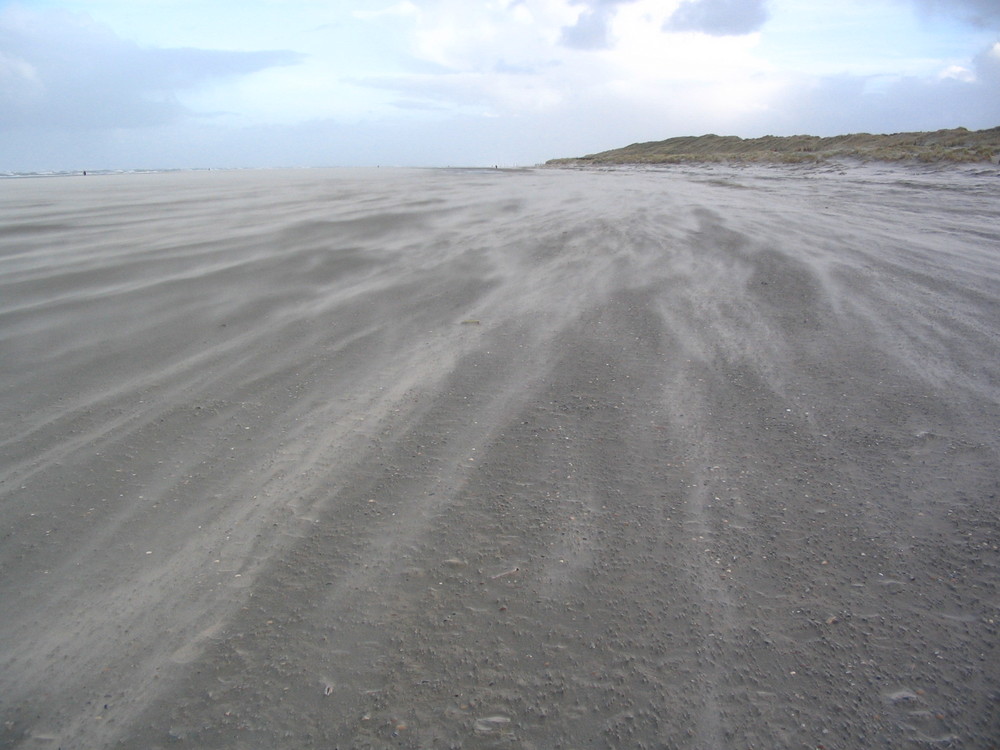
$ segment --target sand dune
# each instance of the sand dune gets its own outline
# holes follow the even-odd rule
[[[1000,733],[1000,578],[1000,211],[997,170],[703,168],[668,171],[338,170],[177,173],[0,181],[0,746],[13,748],[556,747],[992,747]]]
[[[551,159],[547,164],[555,166],[595,166],[613,164],[666,164],[723,162],[764,163],[813,163],[853,161],[874,162],[912,162],[920,164],[940,163],[997,163],[1000,158],[1000,127],[986,130],[972,131],[962,128],[923,132],[906,132],[890,134],[858,133],[826,137],[804,135],[788,136],[768,136],[746,139],[735,136],[704,135],[675,137],[661,141],[636,143],[620,148],[576,158]]]

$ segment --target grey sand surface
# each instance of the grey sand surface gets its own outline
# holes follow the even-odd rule
[[[995,170],[712,168],[659,171],[328,171],[179,173],[0,181],[0,748],[557,747],[741,748],[995,747],[1000,734],[1000,660],[997,656],[1000,430],[1000,181]]]

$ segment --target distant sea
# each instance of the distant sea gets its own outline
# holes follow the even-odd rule
[[[178,169],[99,169],[82,171],[76,170],[26,171],[0,171],[0,179],[57,177],[72,176],[102,176],[126,174],[150,174],[180,172],[213,171],[231,171],[226,169],[192,168],[180,168]]]

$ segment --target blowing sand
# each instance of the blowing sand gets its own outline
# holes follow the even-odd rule
[[[1000,735],[1000,178],[995,170],[716,168],[663,171],[324,171],[180,173],[3,180],[0,189],[0,746],[7,748],[852,748],[995,747]]]

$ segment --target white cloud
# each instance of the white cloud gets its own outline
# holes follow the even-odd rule
[[[684,107],[686,97],[702,104],[715,99],[712,109],[732,108],[736,90],[756,90],[749,80],[770,67],[752,54],[759,36],[703,37],[686,34],[665,35],[660,28],[675,6],[652,0],[582,5],[570,2],[531,2],[527,0],[511,8],[498,5],[485,13],[464,2],[454,14],[441,12],[452,7],[450,3],[424,4],[413,29],[412,54],[438,69],[356,77],[353,81],[395,91],[412,103],[424,98],[437,109],[449,103],[462,109],[471,105],[488,114],[511,114],[614,95],[652,109],[661,109],[665,101],[673,108]],[[572,18],[586,18],[588,13],[602,13],[602,45],[565,46],[566,28],[578,28]],[[695,83],[719,86],[718,93],[695,91]]]
[[[533,65],[558,55],[555,45],[561,27],[572,22],[578,14],[569,3],[561,0],[531,0],[512,6],[502,2],[471,3],[464,0],[425,0],[422,4],[411,33],[409,50],[414,57],[452,71],[488,70],[494,68],[497,61],[503,59],[512,64]]]
[[[942,80],[947,79],[952,79],[968,83],[975,82],[975,75],[974,71],[967,67],[960,65],[948,65],[937,77]]]

